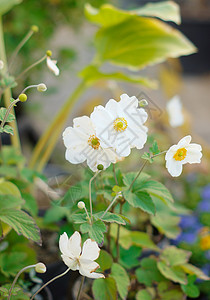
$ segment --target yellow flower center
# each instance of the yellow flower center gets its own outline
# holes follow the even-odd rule
[[[206,236],[201,237],[200,244],[201,249],[205,251],[210,249],[210,236],[209,234]]]
[[[88,140],[88,143],[93,149],[97,150],[99,148],[100,144],[99,140],[95,135],[91,135]]]
[[[118,118],[113,122],[113,126],[116,131],[120,132],[124,131],[127,127],[128,126],[127,121],[123,118]]]
[[[173,157],[176,161],[181,161],[185,159],[187,152],[188,151],[184,148],[180,148],[180,150],[179,148]]]

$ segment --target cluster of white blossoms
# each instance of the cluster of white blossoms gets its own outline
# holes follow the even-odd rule
[[[190,163],[190,164],[195,163],[200,163],[202,155],[201,150],[202,152],[202,147],[198,144],[192,143],[190,144],[192,137],[189,135],[180,140],[177,145],[175,145],[171,146],[167,152],[165,157],[166,163],[166,169],[167,167],[169,173],[174,177],[178,177],[182,172],[183,164]]]
[[[95,241],[88,239],[84,242],[82,249],[81,248],[81,237],[79,232],[75,231],[73,235],[69,239],[66,233],[64,233],[60,236],[59,243],[59,247],[61,252],[61,256],[64,262],[68,267],[70,269],[74,271],[78,270],[80,274],[86,277],[93,278],[104,278],[104,274],[94,272],[99,268],[99,264],[94,261],[99,257],[100,249]]]
[[[147,127],[143,125],[146,121],[148,116],[145,110],[139,107],[139,101],[135,96],[130,97],[126,94],[120,95],[120,101],[118,102],[113,99],[109,100],[105,107],[100,105],[96,107],[89,117],[85,116],[73,119],[73,127],[67,127],[63,133],[63,137],[64,143],[67,149],[65,156],[68,161],[74,164],[82,163],[86,161],[91,170],[97,171],[97,165],[103,165],[104,169],[108,167],[111,163],[115,163],[130,154],[132,148],[142,149],[147,139]]]

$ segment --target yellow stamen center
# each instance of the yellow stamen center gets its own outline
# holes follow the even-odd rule
[[[99,148],[100,144],[99,140],[95,135],[91,135],[88,140],[88,143],[92,148],[97,150]]]
[[[176,161],[181,161],[185,159],[187,152],[188,151],[184,148],[180,148],[180,150],[179,148],[173,157]]]
[[[128,126],[127,121],[123,118],[118,118],[114,121],[113,125],[114,129],[119,132],[120,132],[124,131],[127,127]]]

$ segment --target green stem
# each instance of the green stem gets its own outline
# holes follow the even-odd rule
[[[7,109],[6,113],[4,117],[0,127],[3,128],[5,123],[6,123],[8,117],[12,109],[15,105],[18,101],[19,103],[19,99],[15,99],[17,100],[13,101]]]
[[[118,198],[121,197],[121,192],[119,192],[114,198],[105,211],[101,217],[101,219],[102,219],[113,205]]]
[[[92,206],[92,202],[91,187],[92,181],[94,180],[101,171],[99,169],[90,180],[89,183],[89,194],[90,208],[90,219],[92,224],[92,209],[93,211]]]
[[[34,169],[37,170],[42,171],[43,168],[47,162],[54,148],[58,138],[59,137],[64,126],[68,118],[69,114],[69,113],[81,94],[82,94],[87,87],[85,81],[82,81],[75,90],[72,95],[68,98],[66,102],[53,120],[53,121],[44,133],[40,139],[34,150],[32,157],[29,164],[29,167]]]
[[[118,185],[118,182],[116,174],[115,164],[113,164],[113,169],[114,177],[116,185]]]
[[[15,284],[17,281],[17,280],[21,274],[22,273],[26,270],[32,268],[36,267],[36,265],[30,265],[28,266],[27,266],[20,270],[17,274],[15,278],[9,291],[8,298],[8,300],[10,300],[12,293],[13,287],[14,289]]]
[[[4,69],[6,73],[7,71],[7,61],[5,48],[3,32],[3,27],[2,16],[0,16],[0,58],[4,63]],[[16,120],[14,120],[10,125],[13,129],[14,133],[15,134],[11,136],[11,140],[12,144],[20,154],[21,150],[19,135]],[[5,106],[7,109],[10,105],[10,100],[12,97],[11,89],[9,88],[7,88],[4,92],[4,100]],[[12,108],[11,112],[14,116],[15,114],[14,108]]]
[[[41,293],[39,292],[52,282],[68,273],[70,270],[70,268],[67,269],[67,270],[59,275],[57,275],[57,276],[53,278],[42,286],[31,298],[30,300],[33,300],[38,293]]]
[[[118,224],[117,235],[117,239],[116,243],[117,253],[116,262],[119,262],[120,256],[120,247],[119,243],[120,233],[120,226],[122,225]],[[123,203],[121,201],[120,206],[120,214],[122,214]]]
[[[11,57],[10,64],[9,62],[9,67],[7,68],[11,69],[12,65],[13,65],[18,54],[21,49],[30,38],[33,35],[34,31],[32,30],[31,29],[21,41],[16,48],[13,53]]]
[[[47,55],[44,55],[42,58],[35,62],[31,65],[28,67],[17,76],[16,79],[17,80],[20,78],[26,73],[36,66],[41,63],[46,59]]]
[[[85,279],[85,278],[83,275],[82,277],[79,289],[78,294],[76,300],[79,300],[80,298],[81,293],[83,284]]]

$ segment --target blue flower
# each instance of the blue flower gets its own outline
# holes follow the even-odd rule
[[[210,184],[206,186],[205,186],[202,191],[201,195],[204,200],[210,200]]]

